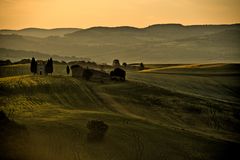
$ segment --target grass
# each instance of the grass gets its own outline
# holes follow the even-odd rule
[[[224,77],[220,79],[216,77],[207,77],[176,75],[163,75],[152,73],[141,73],[130,71],[127,73],[128,81],[123,83],[113,82],[102,84],[75,79],[69,76],[60,75],[65,67],[59,66],[61,69],[52,76],[34,76],[30,75],[8,76],[3,76],[0,80],[0,109],[9,114],[10,118],[15,120],[19,124],[25,125],[29,133],[26,142],[27,147],[23,149],[24,153],[17,155],[19,159],[78,159],[91,160],[95,159],[104,160],[119,159],[117,160],[174,159],[222,159],[229,158],[229,154],[235,155],[240,142],[239,135],[240,127],[239,112],[239,103],[236,89],[238,85],[236,76]],[[87,136],[88,130],[86,126],[87,120],[98,119],[102,120],[109,125],[109,129],[103,142],[99,143],[91,143],[87,142]],[[9,154],[15,155],[13,144]],[[21,72],[22,66],[13,72]]]
[[[150,65],[149,64],[149,69],[143,70],[140,72],[147,73],[151,73],[168,74],[172,74],[191,75],[198,75],[211,76],[220,75],[224,76],[229,75],[238,75],[240,74],[239,69],[239,64],[231,63],[233,64],[223,63],[213,63],[211,64],[184,64],[166,65],[162,65],[153,67]],[[145,66],[148,67],[148,65]]]

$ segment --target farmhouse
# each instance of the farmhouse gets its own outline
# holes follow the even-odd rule
[[[37,74],[41,75],[45,75],[46,73],[46,68],[45,70],[46,64],[45,65],[44,61],[37,61]]]
[[[71,67],[72,73],[72,77],[78,78],[82,78],[83,73],[84,69],[84,68],[79,65],[72,65]]]
[[[144,70],[145,68],[143,63],[142,62],[140,63],[132,63],[127,65],[126,67],[127,69],[138,70]]]
[[[118,59],[114,59],[113,62],[112,66],[115,68],[116,68],[120,67],[120,63]]]
[[[93,81],[100,82],[110,80],[110,75],[107,73],[106,72],[94,69],[83,68],[82,66],[78,65],[72,65],[71,67],[72,73],[72,77],[79,78],[84,78],[84,76],[83,75],[85,70],[89,70],[91,73],[91,75],[90,80]]]

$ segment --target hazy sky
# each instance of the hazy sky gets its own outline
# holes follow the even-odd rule
[[[15,29],[30,27],[52,28],[61,27],[75,27],[84,28],[94,26],[118,26],[127,25],[139,27],[147,26],[151,24],[162,23],[202,24],[211,24],[234,23],[240,22],[240,0],[163,0],[85,0],[0,0],[0,28]]]

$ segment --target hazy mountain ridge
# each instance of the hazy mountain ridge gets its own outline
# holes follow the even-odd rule
[[[61,28],[49,29],[33,28],[24,28],[26,29],[16,30],[0,30],[0,34],[7,34],[7,35],[11,34],[15,34],[25,36],[39,37],[42,38],[50,36],[64,36],[66,34],[71,33],[82,29],[78,28]]]
[[[144,28],[140,28],[128,26],[110,27],[103,27],[101,26],[97,27],[93,27],[85,29],[80,30],[72,33],[66,34],[66,36],[77,36],[84,33],[88,33],[108,32],[108,33],[115,32],[115,33],[119,32],[123,33],[124,32],[135,32],[145,34],[149,34],[152,32],[165,32],[169,31],[174,32],[181,32],[185,31],[191,32],[192,30],[204,32],[214,32],[221,31],[227,29],[240,29],[240,24],[222,25],[193,25],[185,26],[181,24],[155,24]]]
[[[193,63],[226,62],[240,62],[240,46],[238,45],[240,41],[240,24],[226,25],[204,25],[184,26],[180,24],[166,24],[164,25],[154,25],[143,28],[138,28],[126,26],[118,27],[94,27],[69,33],[62,37],[51,36],[43,38],[14,35],[0,35],[0,47],[18,50],[24,50],[33,51],[64,56],[67,55],[82,57],[88,57],[95,61],[100,63],[103,62],[111,63],[113,59],[118,58],[122,61],[131,62],[137,62],[142,61],[148,63]]]
[[[43,53],[41,53],[33,51],[15,50],[3,48],[0,48],[0,55],[2,60],[6,60],[9,59],[13,61],[16,61],[20,59],[30,59],[31,57],[35,57],[36,59],[43,60],[49,59],[51,56],[54,60],[65,61],[84,60],[86,60],[87,61],[91,59],[85,58],[81,58],[73,56],[72,57],[66,56],[51,55]]]

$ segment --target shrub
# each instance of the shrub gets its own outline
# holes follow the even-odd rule
[[[87,126],[87,127],[89,130],[89,132],[87,136],[88,141],[100,141],[104,138],[105,134],[106,133],[108,129],[108,125],[103,122],[104,121],[96,120],[90,120],[92,121],[88,121]]]
[[[119,68],[115,68],[114,70],[110,72],[110,76],[112,80],[119,80],[117,79],[124,81],[125,81],[126,71],[122,70],[124,69]]]
[[[140,68],[138,69],[143,70],[145,69],[143,68],[145,68],[143,63],[140,63]]]

